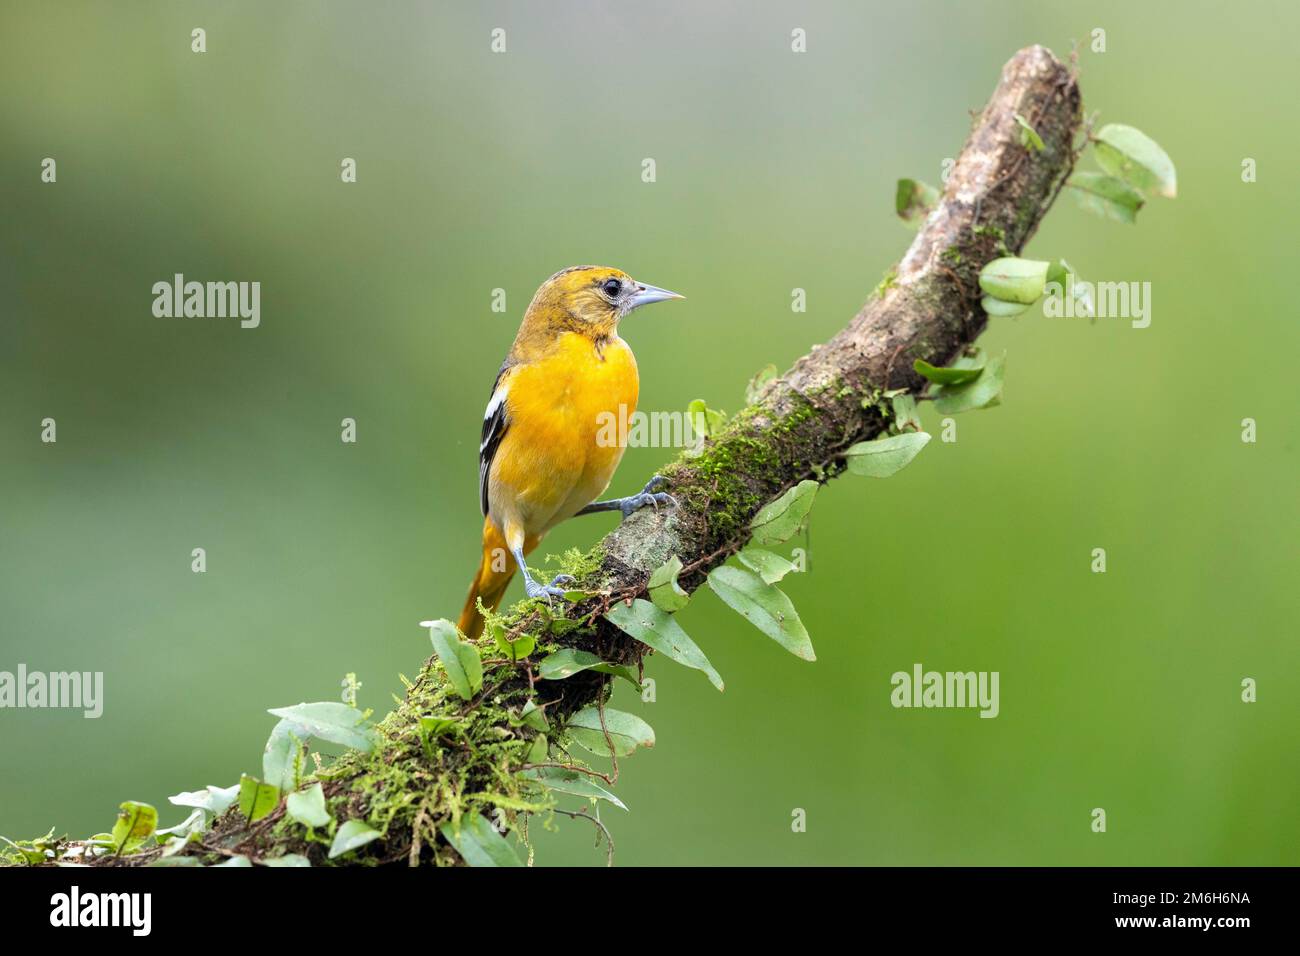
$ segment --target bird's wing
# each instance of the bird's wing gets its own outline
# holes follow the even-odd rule
[[[489,474],[495,454],[509,427],[505,400],[513,367],[508,358],[502,365],[494,382],[490,399],[485,411],[479,455],[480,463],[479,487],[482,513],[486,516],[489,510]]]

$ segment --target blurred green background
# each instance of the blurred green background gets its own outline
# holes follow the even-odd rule
[[[995,322],[982,344],[1010,355],[1004,405],[959,417],[957,443],[937,442],[891,482],[845,478],[822,491],[811,528],[810,572],[786,580],[819,652],[815,665],[795,660],[704,592],[680,617],[728,682],[721,695],[698,673],[652,658],[657,702],[615,695],[656,727],[659,746],[625,761],[618,790],[632,811],[605,810],[622,864],[1283,864],[1300,860],[1294,393],[1294,184],[1300,130],[1277,108],[1297,85],[1294,4],[1137,4],[779,3],[19,3],[0,11],[0,669],[104,670],[105,714],[0,710],[0,834],[103,831],[127,797],[166,806],[166,795],[257,773],[274,706],[336,697],[345,671],[363,680],[360,703],[383,711],[430,650],[420,619],[457,614],[477,555],[476,444],[490,383],[535,286],[567,264],[610,263],[689,298],[635,314],[622,329],[641,363],[643,410],[679,410],[695,397],[734,412],[750,375],[770,361],[784,367],[844,324],[910,241],[891,211],[896,177],[937,180],[1015,49],[1039,41],[1065,56],[1078,38],[1086,108],[1147,130],[1177,161],[1180,198],[1150,202],[1134,228],[1094,219],[1063,196],[1027,254],[1068,257],[1086,278],[1152,282],[1152,327],[1025,316]],[[1001,715],[892,709],[889,676],[912,666],[1001,672]],[[262,282],[262,324],[153,318],[151,285],[178,272],[194,279]],[[602,864],[588,826],[569,821],[537,840],[541,863]],[[671,451],[632,449],[610,491],[630,494]],[[539,553],[591,543],[613,520],[594,516],[561,527]],[[1108,573],[1089,573],[1092,548],[1108,549]],[[342,418],[358,420],[358,444],[339,442]],[[340,183],[341,158],[357,159],[358,183]],[[58,420],[58,444],[38,440],[44,417]],[[1091,808],[1107,809],[1108,833],[1090,832]],[[807,30],[808,53],[790,53],[792,28]],[[190,572],[192,548],[207,549],[208,573]],[[507,54],[489,52],[492,28],[506,29]],[[1240,441],[1242,418],[1258,420],[1258,443]],[[1106,29],[1106,53],[1086,51],[1094,27]],[[1259,702],[1239,701],[1246,676],[1259,681]],[[1242,158],[1258,160],[1258,183],[1241,182]],[[190,52],[190,29],[202,26],[209,52]],[[790,312],[793,287],[807,289],[808,312]],[[39,180],[45,156],[57,159],[57,184]],[[489,311],[495,287],[507,289],[508,313]],[[642,158],[657,160],[657,183],[641,182]],[[793,809],[807,811],[807,833],[790,832]]]

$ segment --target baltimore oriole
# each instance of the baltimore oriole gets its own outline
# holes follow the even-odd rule
[[[617,509],[626,517],[639,507],[677,504],[670,495],[656,490],[663,480],[657,475],[637,495],[604,501],[595,500],[607,487],[623,455],[630,415],[636,410],[639,388],[637,365],[631,349],[618,335],[618,321],[639,306],[683,296],[635,281],[616,268],[579,266],[560,271],[542,284],[529,305],[511,349],[497,375],[485,413],[479,456],[480,503],[483,514],[482,557],[458,624],[469,638],[480,634],[484,624],[476,602],[491,610],[498,606],[517,566],[529,597],[562,596],[565,574],[544,585],[530,575],[524,560],[554,525],[576,515]]]

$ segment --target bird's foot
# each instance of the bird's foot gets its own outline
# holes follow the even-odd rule
[[[544,598],[549,605],[552,597],[564,597],[566,589],[558,585],[562,583],[573,584],[576,580],[572,575],[560,574],[555,576],[549,584],[541,584],[529,576],[525,576],[524,583],[526,593],[529,598]]]
[[[640,493],[619,500],[619,509],[625,519],[637,510],[647,506],[652,506],[657,511],[661,505],[666,506],[677,507],[678,503],[673,496],[665,492],[656,492],[656,488],[660,487],[666,480],[661,476],[655,475],[646,484]]]

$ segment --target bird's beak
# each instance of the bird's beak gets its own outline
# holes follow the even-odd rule
[[[674,299],[682,299],[686,297],[676,293],[654,286],[637,283],[635,293],[628,299],[627,311],[631,311],[644,305]]]

